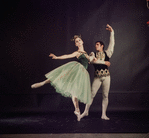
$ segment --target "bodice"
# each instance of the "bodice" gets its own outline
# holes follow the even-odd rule
[[[81,54],[78,58],[78,62],[80,62],[85,68],[86,70],[88,67],[88,60],[84,54]]]

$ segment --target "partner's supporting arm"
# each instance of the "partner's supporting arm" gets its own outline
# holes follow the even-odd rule
[[[103,64],[108,66],[109,67],[110,66],[110,62],[108,61],[98,60],[100,59],[95,58],[95,56],[94,52],[91,52],[89,56],[89,59],[90,63],[95,64]]]

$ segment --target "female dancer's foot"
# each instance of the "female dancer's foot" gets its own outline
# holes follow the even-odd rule
[[[36,83],[32,85],[31,84],[31,88],[37,88],[42,86],[46,83],[44,82],[39,82],[41,83]]]
[[[88,116],[88,112],[84,112],[80,115],[79,120],[80,121],[83,117]]]
[[[77,108],[74,112],[74,113],[77,117],[77,120],[80,121],[80,110],[78,109]]]
[[[77,121],[80,121],[81,120],[81,116],[80,113],[77,117]]]
[[[74,111],[74,113],[76,116],[80,115],[80,112],[78,111]]]
[[[110,120],[111,119],[106,116],[107,115],[102,115],[101,118],[102,119],[106,120]]]
[[[76,116],[80,115],[80,110],[78,109],[77,108],[74,112],[74,113]]]

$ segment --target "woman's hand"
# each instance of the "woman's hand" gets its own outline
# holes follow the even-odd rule
[[[55,54],[50,53],[49,57],[52,57],[52,59],[57,59],[57,56],[53,55]]]

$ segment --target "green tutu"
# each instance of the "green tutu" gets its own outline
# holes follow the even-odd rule
[[[55,91],[61,94],[66,97],[70,97],[75,96],[79,101],[84,103],[85,104],[90,104],[91,102],[91,87],[89,74],[88,72],[83,65],[78,62],[74,61],[67,63],[57,68],[46,74],[45,73],[45,77],[51,81],[51,85],[57,90]]]

